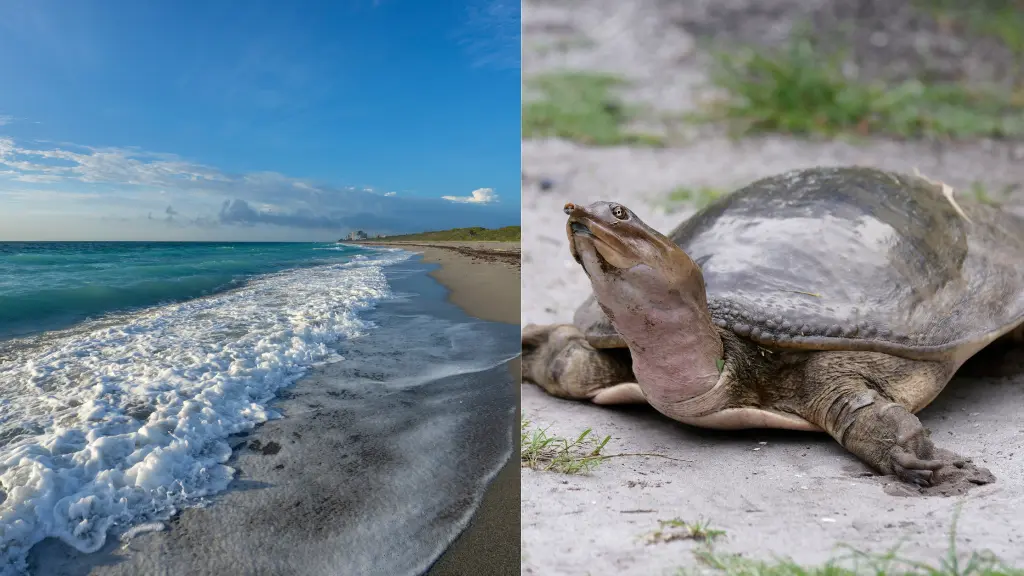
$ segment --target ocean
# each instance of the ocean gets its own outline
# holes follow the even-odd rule
[[[331,373],[330,387],[365,391],[368,384],[381,390],[435,388],[442,398],[462,375],[496,370],[518,353],[518,327],[470,319],[444,300],[445,290],[425,276],[428,270],[411,252],[327,244],[166,243],[0,243],[0,575],[24,573],[29,550],[44,539],[56,538],[83,554],[101,549],[111,536],[164,521],[184,507],[207,504],[234,480],[231,439],[281,417],[277,397],[304,375]],[[464,454],[459,439],[485,434],[495,420],[469,422],[462,412],[432,419],[418,411],[428,443],[453,460]],[[388,509],[422,514],[422,490],[432,490],[429,505],[441,511],[467,501],[466,485],[453,494],[435,479],[419,461],[415,481],[400,489]],[[463,527],[472,508],[463,504],[447,523],[434,520],[430,542],[406,541],[401,567],[425,567]],[[512,441],[497,433],[494,447],[474,459],[482,478],[465,477],[462,482],[478,491],[508,455]],[[515,402],[511,391],[484,395],[477,391],[464,397],[512,416]],[[345,519],[362,534],[374,533],[381,519],[370,516]],[[362,563],[374,557],[375,542],[367,539],[356,553]],[[459,468],[447,459],[430,465],[439,472]],[[390,372],[380,364],[380,355],[399,360]],[[394,281],[420,288],[395,292]],[[389,475],[408,476],[409,470],[391,469]],[[372,412],[364,414],[368,422],[380,421]],[[360,478],[346,478],[347,484],[360,485]]]
[[[28,335],[71,325],[92,317],[166,303],[185,301],[239,287],[251,278],[285,270],[343,263],[367,251],[348,245],[284,243],[204,243],[88,242],[0,243],[0,339]]]

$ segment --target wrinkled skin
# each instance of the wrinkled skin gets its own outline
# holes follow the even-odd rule
[[[975,327],[983,336],[965,345],[956,343],[953,333],[946,348],[935,346],[919,354],[901,352],[902,341],[860,339],[867,344],[844,346],[823,339],[773,346],[736,333],[710,310],[702,268],[672,239],[650,228],[625,206],[606,201],[584,207],[568,204],[565,208],[570,252],[592,281],[596,309],[589,300],[580,309],[572,325],[524,327],[524,377],[560,397],[586,399],[602,404],[645,402],[670,418],[693,425],[728,429],[765,427],[825,431],[875,470],[918,486],[947,486],[945,493],[961,493],[970,486],[995,481],[991,473],[950,452],[936,447],[914,414],[932,401],[967,358],[1001,335],[1003,340],[1020,339],[1023,325],[995,324],[995,328]],[[1019,295],[1011,283],[1008,297]],[[838,332],[837,341],[850,334]]]

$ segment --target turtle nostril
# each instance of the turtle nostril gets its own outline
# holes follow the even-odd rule
[[[563,212],[568,215],[569,214],[576,208],[575,204],[571,203],[566,203],[563,208]]]

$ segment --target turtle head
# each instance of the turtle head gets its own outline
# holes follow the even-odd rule
[[[671,416],[682,409],[677,403],[704,393],[717,383],[724,347],[708,310],[704,280],[699,266],[673,241],[646,224],[629,209],[618,203],[600,201],[585,207],[569,203],[563,208],[568,217],[566,228],[572,256],[583,268],[590,279],[597,302],[630,348],[635,374],[648,399],[655,407]]]
[[[672,296],[695,299],[699,305],[706,306],[705,288],[699,266],[674,242],[649,226],[627,207],[613,202],[599,201],[585,207],[571,203],[566,204],[563,210],[569,216],[566,227],[571,255],[584,269],[597,292],[605,292],[611,297],[628,285],[640,297],[653,304],[665,297]]]

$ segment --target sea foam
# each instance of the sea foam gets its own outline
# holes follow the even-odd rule
[[[84,553],[101,549],[112,529],[123,533],[133,526],[163,521],[180,509],[226,488],[235,471],[225,464],[232,453],[226,438],[277,416],[268,406],[278,389],[299,379],[310,366],[332,359],[331,344],[372,328],[357,315],[391,293],[382,267],[410,258],[409,252],[388,251],[339,264],[287,271],[254,279],[242,288],[210,297],[90,322],[68,330],[0,344],[0,536],[0,575],[24,572],[28,549],[46,537],[57,537]]]

